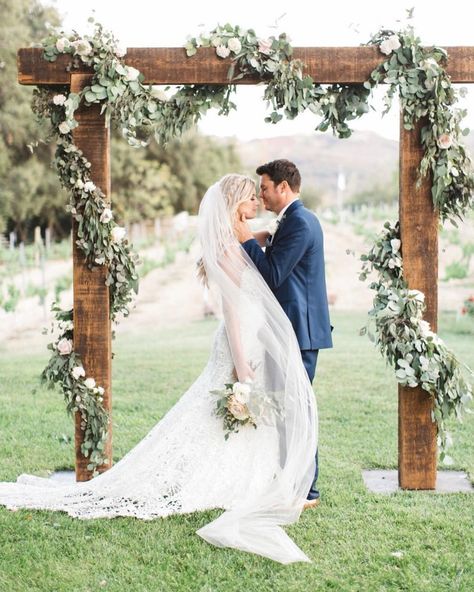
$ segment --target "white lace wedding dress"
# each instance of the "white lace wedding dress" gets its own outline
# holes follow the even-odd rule
[[[133,449],[109,470],[88,482],[65,485],[52,480],[23,474],[15,483],[0,483],[0,503],[8,507],[38,508],[64,511],[77,518],[94,518],[120,516],[134,516],[141,519],[147,519],[214,508],[230,509],[245,497],[249,490],[258,494],[279,470],[279,450],[275,430],[265,425],[257,427],[245,426],[225,440],[222,419],[214,415],[217,397],[209,391],[223,388],[226,383],[232,382],[233,363],[223,320],[216,331],[209,360],[201,375],[172,408]],[[248,309],[240,314],[244,346],[255,365],[262,364],[262,352],[255,347],[257,343],[252,337],[256,328],[253,312]]]
[[[133,449],[107,471],[88,482],[65,484],[30,475],[21,474],[15,483],[0,483],[0,504],[7,507],[58,510],[80,519],[106,518],[126,516],[147,520],[165,516],[217,508],[227,510],[216,519],[199,530],[198,534],[208,542],[257,553],[283,563],[309,560],[280,527],[298,520],[314,474],[314,458],[317,442],[317,420],[313,392],[303,366],[296,339],[290,323],[258,272],[241,248],[237,244],[232,252],[239,279],[234,283],[217,258],[215,265],[209,255],[207,266],[227,302],[227,313],[216,331],[208,363],[199,377],[172,408]],[[217,397],[209,391],[222,389],[231,381],[238,347],[256,369],[251,393],[271,393],[281,413],[276,416],[271,405],[256,429],[248,424],[226,438],[222,419],[214,414]],[[213,229],[204,245],[208,249],[218,232]],[[212,187],[206,196],[215,200],[221,198]],[[235,240],[229,224],[229,240]],[[210,208],[207,221],[216,211]]]

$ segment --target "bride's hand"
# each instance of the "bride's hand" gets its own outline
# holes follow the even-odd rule
[[[234,233],[237,239],[241,243],[245,242],[248,240],[253,238],[253,234],[251,232],[249,228],[245,214],[236,213],[234,221]]]
[[[248,380],[253,380],[255,376],[255,371],[250,364],[245,363],[237,370],[234,366],[233,374],[236,380],[242,383]]]

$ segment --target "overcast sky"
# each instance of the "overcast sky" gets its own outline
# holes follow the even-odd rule
[[[293,46],[356,46],[367,41],[381,26],[399,28],[399,21],[405,19],[405,8],[415,7],[413,23],[424,44],[451,45],[474,45],[474,4],[469,0],[452,0],[435,4],[432,0],[419,0],[406,3],[360,0],[342,0],[323,2],[311,2],[302,0],[263,2],[244,0],[230,2],[209,0],[168,2],[137,0],[43,0],[55,6],[62,15],[66,30],[89,31],[90,27],[86,20],[93,14],[107,29],[111,29],[125,47],[178,47],[183,45],[188,35],[196,36],[201,31],[209,31],[218,24],[231,23],[255,29],[256,34],[263,37],[285,31],[290,36]],[[262,90],[256,87],[239,87],[236,99],[238,111],[227,117],[218,117],[215,113],[208,114],[199,127],[205,133],[226,136],[234,135],[241,139],[305,133],[311,133],[317,120],[313,114],[305,114],[292,121],[281,121],[278,125],[265,124],[266,104],[261,100]],[[359,129],[370,129],[387,137],[398,138],[398,107],[394,104],[391,113],[382,119],[379,111],[365,116],[353,126]],[[470,89],[468,96],[463,103],[469,113],[465,121],[469,127],[474,128],[474,89]]]

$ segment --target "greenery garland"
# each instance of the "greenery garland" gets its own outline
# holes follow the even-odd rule
[[[360,117],[369,111],[371,91],[381,83],[389,85],[385,97],[385,113],[390,109],[395,92],[399,94],[405,129],[412,129],[419,119],[427,117],[427,124],[421,129],[421,140],[425,152],[421,163],[419,180],[431,170],[433,176],[432,191],[433,203],[443,221],[461,219],[470,208],[474,207],[474,175],[470,158],[461,140],[462,135],[467,135],[469,129],[461,129],[461,122],[467,111],[454,107],[459,98],[464,95],[465,89],[455,90],[444,68],[447,52],[439,47],[423,47],[411,26],[400,32],[381,30],[371,38],[367,45],[375,45],[388,57],[370,75],[368,80],[362,84],[335,84],[327,86],[315,84],[311,76],[303,75],[304,63],[291,58],[293,51],[284,33],[277,38],[259,39],[253,30],[246,31],[230,25],[225,25],[197,38],[190,39],[185,47],[189,56],[194,55],[199,47],[215,46],[218,57],[233,56],[228,75],[230,80],[236,80],[251,74],[259,74],[267,83],[264,98],[272,103],[274,110],[266,120],[275,124],[284,117],[292,119],[307,109],[322,118],[315,130],[326,131],[329,127],[341,138],[349,137],[352,131],[346,122]]]
[[[437,422],[438,434],[438,444],[441,452],[440,459],[445,461],[446,451],[451,441],[446,425],[447,418],[454,414],[460,421],[462,412],[472,399],[472,389],[462,370],[472,377],[473,373],[468,367],[460,363],[453,352],[449,350],[439,336],[431,330],[429,323],[422,318],[425,307],[425,298],[423,293],[417,290],[410,290],[403,276],[403,263],[400,251],[401,245],[399,223],[392,225],[388,221],[368,253],[361,256],[363,263],[360,279],[364,281],[373,270],[377,273],[377,281],[370,283],[370,288],[375,291],[373,307],[369,314],[369,322],[361,331],[362,335],[367,334],[395,370],[395,377],[401,386],[415,387],[420,386],[432,396],[434,401],[433,420]]]
[[[93,35],[53,33],[42,41],[45,60],[53,61],[62,53],[71,55],[70,70],[85,65],[93,69],[92,84],[78,93],[43,87],[35,92],[33,107],[38,116],[51,122],[50,139],[58,140],[54,162],[62,184],[70,194],[69,209],[78,224],[78,244],[90,268],[104,265],[108,267],[107,284],[110,288],[111,320],[120,312],[127,314],[133,291],[138,290],[137,259],[125,237],[125,230],[117,225],[103,193],[91,180],[90,164],[73,142],[71,132],[78,125],[73,116],[81,101],[86,104],[101,103],[107,121],[115,120],[131,147],[145,146],[152,133],[158,142],[165,143],[196,124],[209,109],[215,107],[225,116],[236,105],[230,100],[237,79],[256,74],[266,83],[264,96],[275,108],[266,121],[276,123],[284,117],[291,119],[307,109],[322,117],[315,129],[325,131],[330,127],[342,139],[353,133],[347,122],[368,113],[370,92],[381,82],[387,83],[386,110],[390,108],[392,98],[396,91],[401,95],[405,128],[411,129],[419,118],[426,117],[428,124],[422,128],[421,138],[425,151],[420,170],[420,177],[431,171],[433,175],[433,202],[443,220],[460,219],[473,204],[474,177],[469,157],[459,138],[465,132],[460,125],[464,112],[453,107],[459,97],[443,67],[446,52],[440,48],[423,48],[411,27],[399,33],[382,30],[369,41],[389,57],[376,68],[364,84],[356,85],[335,84],[324,87],[303,73],[304,63],[291,58],[293,51],[286,34],[266,39],[258,38],[254,31],[228,25],[218,27],[206,35],[189,39],[186,45],[187,56],[195,55],[199,47],[214,47],[217,55],[224,59],[231,56],[228,85],[182,85],[172,96],[143,84],[143,74],[124,63],[125,50],[96,22]],[[109,420],[102,398],[103,390],[92,377],[86,377],[78,355],[72,350],[73,311],[62,311],[56,306],[54,310],[60,331],[57,340],[48,346],[54,351],[41,377],[51,386],[61,385],[70,412],[80,412],[85,433],[83,452],[91,460],[87,468],[94,470],[106,460],[102,454]],[[444,447],[444,420],[454,408],[457,413],[469,398],[468,387],[459,377],[459,365],[437,337],[437,352],[429,357],[433,370],[429,378],[418,376],[422,386],[438,400],[434,415]],[[377,312],[378,343],[389,362],[398,364],[397,380],[415,376],[395,356],[396,352],[410,355],[412,338],[406,316],[400,317],[395,340],[389,347]],[[391,275],[383,285],[385,290],[403,290]],[[434,363],[443,368],[443,380],[434,384]],[[367,257],[375,269],[385,267],[384,262],[376,260],[374,252]],[[373,307],[379,312],[386,294],[377,288],[380,300]],[[404,310],[409,311],[414,299],[408,290]],[[421,324],[421,309],[416,307],[416,317]],[[421,340],[424,353],[429,353],[428,344]]]

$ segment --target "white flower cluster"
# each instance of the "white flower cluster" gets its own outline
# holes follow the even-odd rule
[[[400,41],[398,35],[394,34],[384,40],[380,45],[380,51],[386,55],[390,55],[394,51],[401,47]]]
[[[80,381],[81,378],[84,378],[83,383],[87,390],[91,392],[89,393],[96,396],[99,403],[103,403],[103,396],[106,390],[101,386],[97,386],[95,379],[92,377],[85,378],[86,375],[85,370],[82,365],[80,366],[76,366],[71,370],[71,374],[75,381]],[[77,395],[75,401],[79,404],[82,400],[81,395]],[[87,422],[85,418],[83,418],[83,422]]]
[[[210,43],[215,48],[217,56],[224,59],[230,56],[232,53],[236,55],[240,54],[242,50],[242,40],[235,36],[227,38],[221,34],[217,33],[211,36]],[[250,65],[255,69],[259,70],[259,54],[266,56],[270,56],[272,52],[273,38],[258,38],[253,56],[249,58]],[[278,64],[270,60],[266,65],[266,69],[271,72],[276,70]],[[200,45],[199,40],[196,46]],[[201,44],[204,39],[201,38]]]
[[[250,418],[250,413],[247,405],[250,399],[251,387],[248,382],[243,383],[239,382],[235,382],[232,386],[228,400],[228,404],[227,407],[230,413],[239,421],[244,421]]]
[[[56,105],[63,106],[66,101],[66,96],[63,94],[58,94],[53,97],[53,103]]]
[[[82,39],[78,39],[74,41],[70,41],[67,37],[59,37],[56,42],[56,48],[59,53],[63,53],[72,51],[73,54],[81,57],[81,58],[89,56],[93,50],[92,46],[88,40]]]

